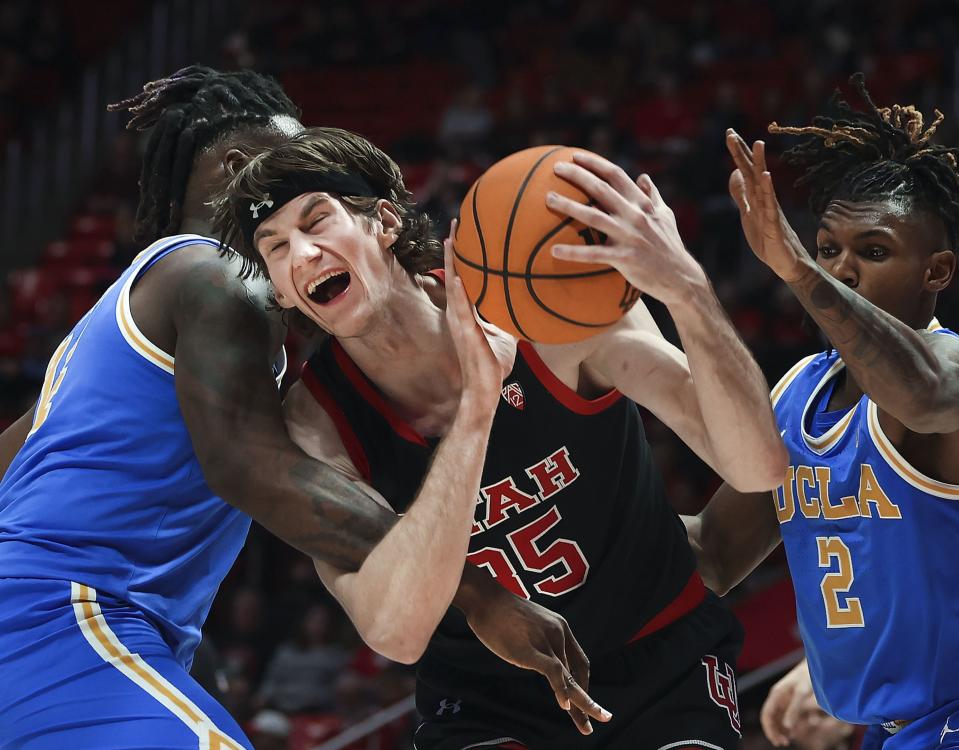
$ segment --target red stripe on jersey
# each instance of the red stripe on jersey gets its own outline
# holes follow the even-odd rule
[[[623,395],[615,389],[596,399],[585,399],[555,376],[538,354],[532,344],[526,341],[518,341],[518,351],[523,357],[527,364],[539,380],[555,398],[567,408],[576,413],[584,415],[590,415],[598,413],[608,408],[618,401]]]
[[[706,589],[698,572],[694,571],[687,583],[677,597],[646,623],[647,624],[627,642],[631,643],[661,629],[677,620],[694,609],[702,602],[706,595]]]
[[[308,363],[304,363],[301,373],[301,379],[317,401],[330,417],[354,465],[366,482],[372,482],[372,477],[369,462],[361,443],[349,423],[345,415],[325,386],[312,371]]]
[[[398,416],[352,360],[335,338],[331,344],[335,361],[360,395],[387,420],[391,427],[399,436],[412,443],[427,447],[427,442],[416,430]]]

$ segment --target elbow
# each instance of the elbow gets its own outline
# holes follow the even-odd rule
[[[717,560],[706,560],[704,555],[700,554],[698,561],[698,571],[705,587],[721,597],[725,596],[734,587],[736,582],[730,581],[723,573],[721,566]]]
[[[741,493],[756,493],[774,490],[783,484],[789,462],[789,454],[783,443],[777,438],[775,443],[766,448],[762,453],[754,457],[751,461],[743,462],[742,470],[735,475],[727,478],[728,483],[737,491]]]
[[[735,583],[726,579],[720,575],[716,575],[703,578],[704,585],[715,593],[718,597],[724,597],[734,588]]]
[[[371,649],[392,661],[410,665],[415,664],[423,655],[429,642],[432,632],[424,634],[420,631],[410,628],[405,628],[395,623],[386,623],[369,628],[367,632],[363,633],[364,640]]]

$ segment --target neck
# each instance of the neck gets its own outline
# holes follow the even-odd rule
[[[838,380],[833,390],[826,407],[827,411],[834,411],[849,408],[861,399],[864,391],[849,374],[848,368],[843,367],[836,376]]]
[[[416,275],[411,282],[405,271],[400,269],[403,279],[397,278],[389,301],[372,327],[360,336],[339,339],[340,344],[366,376],[375,384],[395,411],[422,434],[429,436],[442,434],[452,419],[458,405],[462,384],[458,358],[445,316],[445,290],[434,278]]]
[[[188,234],[196,234],[208,237],[213,237],[213,232],[212,225],[209,219],[192,216],[184,216],[179,227],[179,233]]]

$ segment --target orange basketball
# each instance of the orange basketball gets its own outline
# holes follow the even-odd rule
[[[610,266],[555,259],[550,250],[554,244],[598,245],[604,240],[596,231],[546,207],[545,196],[550,190],[587,204],[587,195],[553,173],[553,165],[560,160],[571,161],[575,149],[559,146],[542,146],[519,151],[494,164],[472,185],[461,206],[458,225],[453,244],[455,265],[469,296],[483,318],[517,337],[544,343],[569,343],[586,338],[614,325],[639,297],[639,292]]]

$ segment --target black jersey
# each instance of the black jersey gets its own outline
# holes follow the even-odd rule
[[[616,649],[692,610],[706,596],[682,522],[667,501],[636,404],[615,391],[587,401],[558,380],[528,343],[520,342],[513,372],[506,379],[492,428],[467,559],[488,569],[502,585],[563,615],[590,658]],[[436,441],[425,439],[396,415],[334,338],[326,341],[304,368],[303,381],[332,418],[357,469],[397,512],[406,511],[421,485]],[[515,669],[499,660],[474,638],[460,611],[451,608],[431,642],[426,657],[484,673]]]

